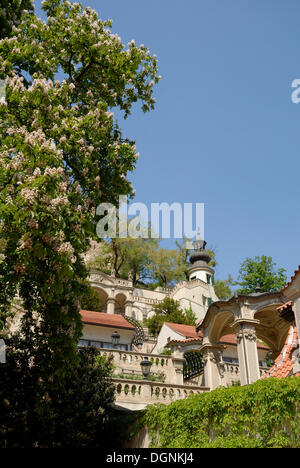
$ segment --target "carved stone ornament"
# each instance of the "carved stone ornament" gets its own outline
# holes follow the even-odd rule
[[[256,341],[256,333],[254,329],[250,328],[244,328],[244,329],[237,332],[235,336],[236,339],[239,344],[240,342],[243,337],[244,336],[247,340],[252,341]]]
[[[205,350],[203,356],[203,361],[205,364],[209,361],[214,362],[212,363],[218,364],[222,359],[222,353],[218,350],[211,350],[207,349],[209,350]]]

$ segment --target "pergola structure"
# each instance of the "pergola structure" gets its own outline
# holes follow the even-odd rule
[[[222,352],[223,346],[219,343],[222,336],[234,333],[237,341],[237,347],[240,370],[241,385],[246,385],[256,381],[260,378],[258,354],[256,340],[260,340],[268,345],[272,351],[272,357],[275,358],[280,352],[284,344],[289,328],[289,323],[279,315],[278,307],[286,301],[281,292],[267,293],[258,291],[250,295],[237,295],[227,301],[219,301],[212,304],[199,328],[203,334],[203,341],[199,350],[203,355],[205,384],[212,389],[222,385]]]
[[[227,301],[216,301],[209,307],[203,320],[197,327],[203,337],[202,340],[186,340],[180,344],[181,352],[185,354],[196,351],[201,353],[204,366],[204,384],[212,390],[224,384],[224,365],[222,357],[224,346],[221,342],[223,336],[234,334],[237,342],[237,347],[241,385],[246,385],[254,382],[261,377],[258,358],[257,339],[270,347],[273,360],[278,356],[285,342],[291,324],[279,312],[279,307],[287,301],[282,292],[262,292],[257,289],[255,293],[248,295],[236,295]]]

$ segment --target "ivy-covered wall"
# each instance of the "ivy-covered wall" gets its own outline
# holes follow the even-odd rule
[[[272,447],[300,447],[300,377],[291,377],[284,379],[269,378],[248,386],[225,388],[219,388],[211,392],[192,396],[187,399],[177,401],[167,406],[163,405],[157,405],[149,406],[142,416],[136,428],[137,432],[146,427],[150,430],[151,447],[159,448],[197,448],[220,447],[226,448],[253,447],[263,448]]]

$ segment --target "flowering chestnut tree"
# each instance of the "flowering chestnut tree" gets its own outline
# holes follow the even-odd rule
[[[42,3],[48,20],[41,21],[31,11],[23,13],[21,24],[13,27],[11,36],[0,41],[0,79],[6,79],[6,94],[0,101],[0,243],[2,251],[0,258],[0,326],[5,327],[8,315],[14,313],[12,305],[17,298],[23,311],[23,328],[39,348],[42,364],[59,369],[72,357],[81,329],[79,302],[84,291],[83,280],[88,276],[81,256],[89,248],[89,241],[95,234],[95,209],[100,202],[109,202],[117,205],[119,194],[134,195],[126,174],[134,169],[137,156],[135,142],[123,137],[114,117],[113,109],[123,110],[125,118],[129,115],[134,102],[140,101],[144,112],[154,108],[153,85],[161,79],[157,74],[157,61],[143,44],[138,47],[133,40],[126,47],[118,36],[110,31],[111,21],[102,21],[92,9],[68,1],[48,0]]]
[[[1,39],[10,35],[13,27],[19,25],[21,21],[22,16],[24,12],[29,10],[33,11],[33,0],[1,0],[0,7],[0,39]]]

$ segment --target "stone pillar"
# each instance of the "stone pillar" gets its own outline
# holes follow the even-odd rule
[[[126,300],[125,305],[125,315],[129,317],[132,317],[132,309],[133,301],[131,300]]]
[[[223,381],[223,376],[224,368],[222,358],[222,354],[224,347],[221,345],[215,345],[207,343],[202,345],[199,351],[203,354],[204,372],[204,385],[212,390],[222,385]]]
[[[145,404],[149,404],[151,403],[152,391],[152,387],[151,383],[144,380],[141,383],[141,393],[139,397],[140,402]]]
[[[115,299],[111,297],[110,296],[107,300],[107,313],[110,314],[114,314],[115,312]]]
[[[236,334],[238,358],[239,359],[240,379],[241,385],[247,385],[252,383],[260,379],[259,363],[258,356],[257,346],[256,341],[256,334],[255,325],[260,322],[256,320],[245,320],[241,319],[232,324],[238,326]]]
[[[298,297],[298,298],[294,300],[294,313],[296,326],[298,331],[298,336],[299,344],[300,346],[300,297]]]
[[[298,335],[299,351],[294,363],[293,368],[293,373],[299,373],[300,371],[300,297],[298,297],[298,298],[294,300],[294,309],[295,323],[298,331]]]
[[[173,376],[174,382],[175,384],[179,385],[183,385],[183,369],[185,360],[182,352],[180,346],[178,346],[172,348],[172,362],[174,370]]]

